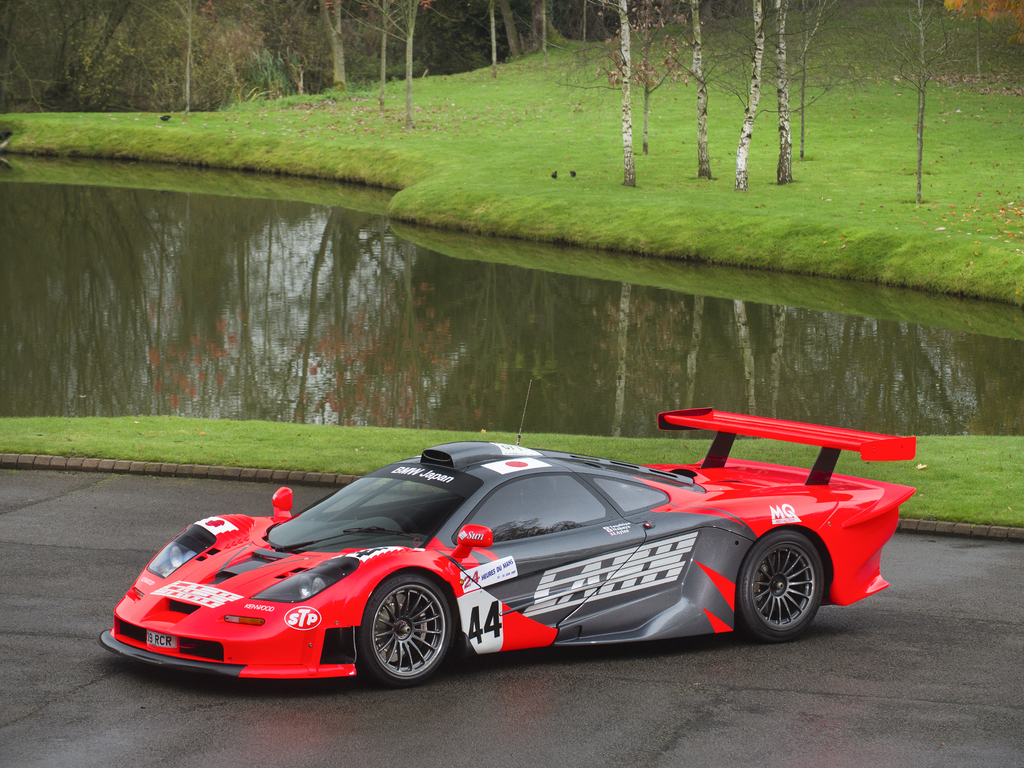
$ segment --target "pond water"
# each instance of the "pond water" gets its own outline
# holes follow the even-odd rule
[[[195,417],[474,430],[518,430],[531,380],[526,431],[655,436],[657,412],[697,405],[898,434],[1024,434],[1024,347],[1013,308],[1005,308],[1008,334],[993,334],[813,309],[814,296],[796,306],[682,292],[624,279],[613,280],[444,255],[397,236],[384,216],[309,203],[105,187],[5,182],[0,193],[0,416],[59,416],[172,414]]]

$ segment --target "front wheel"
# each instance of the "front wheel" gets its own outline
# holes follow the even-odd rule
[[[746,632],[758,640],[769,642],[783,642],[795,639],[805,631],[813,619],[821,602],[824,585],[824,571],[821,559],[815,547],[804,535],[789,529],[769,533],[759,539],[747,554],[741,567],[737,587],[738,618]]]
[[[363,620],[356,634],[357,664],[360,672],[367,673],[389,687],[399,688],[417,685],[434,673],[444,659],[451,637],[450,611],[445,596],[432,581],[414,574],[400,574],[384,581],[372,593],[364,611]]]

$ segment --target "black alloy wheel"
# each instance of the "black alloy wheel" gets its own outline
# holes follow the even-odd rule
[[[738,618],[744,630],[756,639],[767,642],[783,642],[795,639],[805,631],[813,619],[821,603],[824,586],[824,571],[821,558],[816,548],[803,534],[792,530],[780,530],[770,532],[757,541],[747,554],[741,567],[737,587]]]

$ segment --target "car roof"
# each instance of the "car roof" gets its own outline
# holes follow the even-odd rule
[[[462,441],[438,445],[424,450],[418,461],[423,465],[469,472],[474,475],[494,479],[493,474],[488,470],[485,475],[474,471],[478,469],[493,470],[494,466],[503,463],[512,471],[524,473],[554,468],[575,472],[604,473],[619,477],[625,474],[645,477],[651,480],[672,483],[676,485],[693,485],[693,472],[685,469],[673,472],[615,460],[543,449],[535,449],[501,443],[478,441]]]

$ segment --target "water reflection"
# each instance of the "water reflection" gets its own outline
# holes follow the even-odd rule
[[[635,284],[450,258],[396,237],[384,217],[304,203],[109,188],[0,183],[0,416],[158,414],[362,425],[517,430],[528,385],[533,380],[526,430],[652,436],[658,410],[695,405],[908,434],[1024,434],[1024,342],[908,323],[686,294]]]

